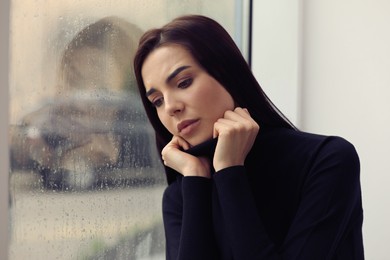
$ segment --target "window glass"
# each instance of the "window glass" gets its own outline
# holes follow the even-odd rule
[[[137,93],[132,67],[132,60],[139,38],[146,29],[162,25],[178,15],[190,13],[206,14],[219,21],[232,35],[242,47],[243,10],[246,6],[246,1],[222,0],[213,1],[145,0],[108,1],[104,0],[67,1],[47,0],[28,1],[12,0],[10,14],[10,132],[10,224],[11,236],[9,259],[164,259],[164,239],[161,215],[161,198],[166,185],[165,177],[154,143],[154,133],[148,122]]]

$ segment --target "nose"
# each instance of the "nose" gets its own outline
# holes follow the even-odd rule
[[[167,95],[164,97],[165,109],[168,115],[173,116],[174,116],[183,111],[184,109],[184,104],[181,100],[174,96],[170,95]]]

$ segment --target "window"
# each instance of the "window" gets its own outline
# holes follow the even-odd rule
[[[140,36],[146,29],[162,25],[180,14],[195,13],[207,15],[219,21],[233,36],[242,50],[246,53],[246,24],[248,5],[247,1],[187,1],[149,0],[107,1],[99,0],[77,1],[33,1],[11,0],[10,18],[9,109],[10,164],[9,191],[10,232],[9,259],[164,259],[164,240],[161,216],[161,198],[165,185],[165,177],[154,144],[154,136],[137,95],[134,77],[132,73],[132,59]]]

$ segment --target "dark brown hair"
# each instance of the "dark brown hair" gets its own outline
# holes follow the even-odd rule
[[[230,93],[237,105],[248,109],[252,116],[261,127],[269,126],[274,127],[295,128],[280,112],[272,103],[263,91],[257,81],[254,77],[249,66],[231,37],[223,27],[215,21],[207,17],[196,15],[187,15],[175,19],[161,28],[149,30],[141,37],[135,58],[134,63],[135,74],[142,100],[147,114],[156,134],[157,146],[160,152],[164,146],[171,140],[172,136],[162,124],[157,115],[155,107],[150,103],[145,94],[145,88],[141,73],[143,64],[148,55],[155,49],[163,45],[172,44],[178,44],[187,49],[198,63]]]

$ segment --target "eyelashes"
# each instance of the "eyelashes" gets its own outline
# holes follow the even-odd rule
[[[187,78],[178,82],[177,87],[179,89],[185,89],[191,86],[193,82],[193,78]],[[161,106],[163,104],[164,98],[163,96],[158,96],[152,100],[151,101],[152,105],[157,108]]]
[[[192,78],[189,78],[185,79],[179,82],[177,87],[181,89],[187,88],[188,87],[192,84],[193,80]]]
[[[159,97],[161,98],[157,98],[155,99],[151,102],[154,107],[160,107],[162,105],[163,101],[163,97]]]

